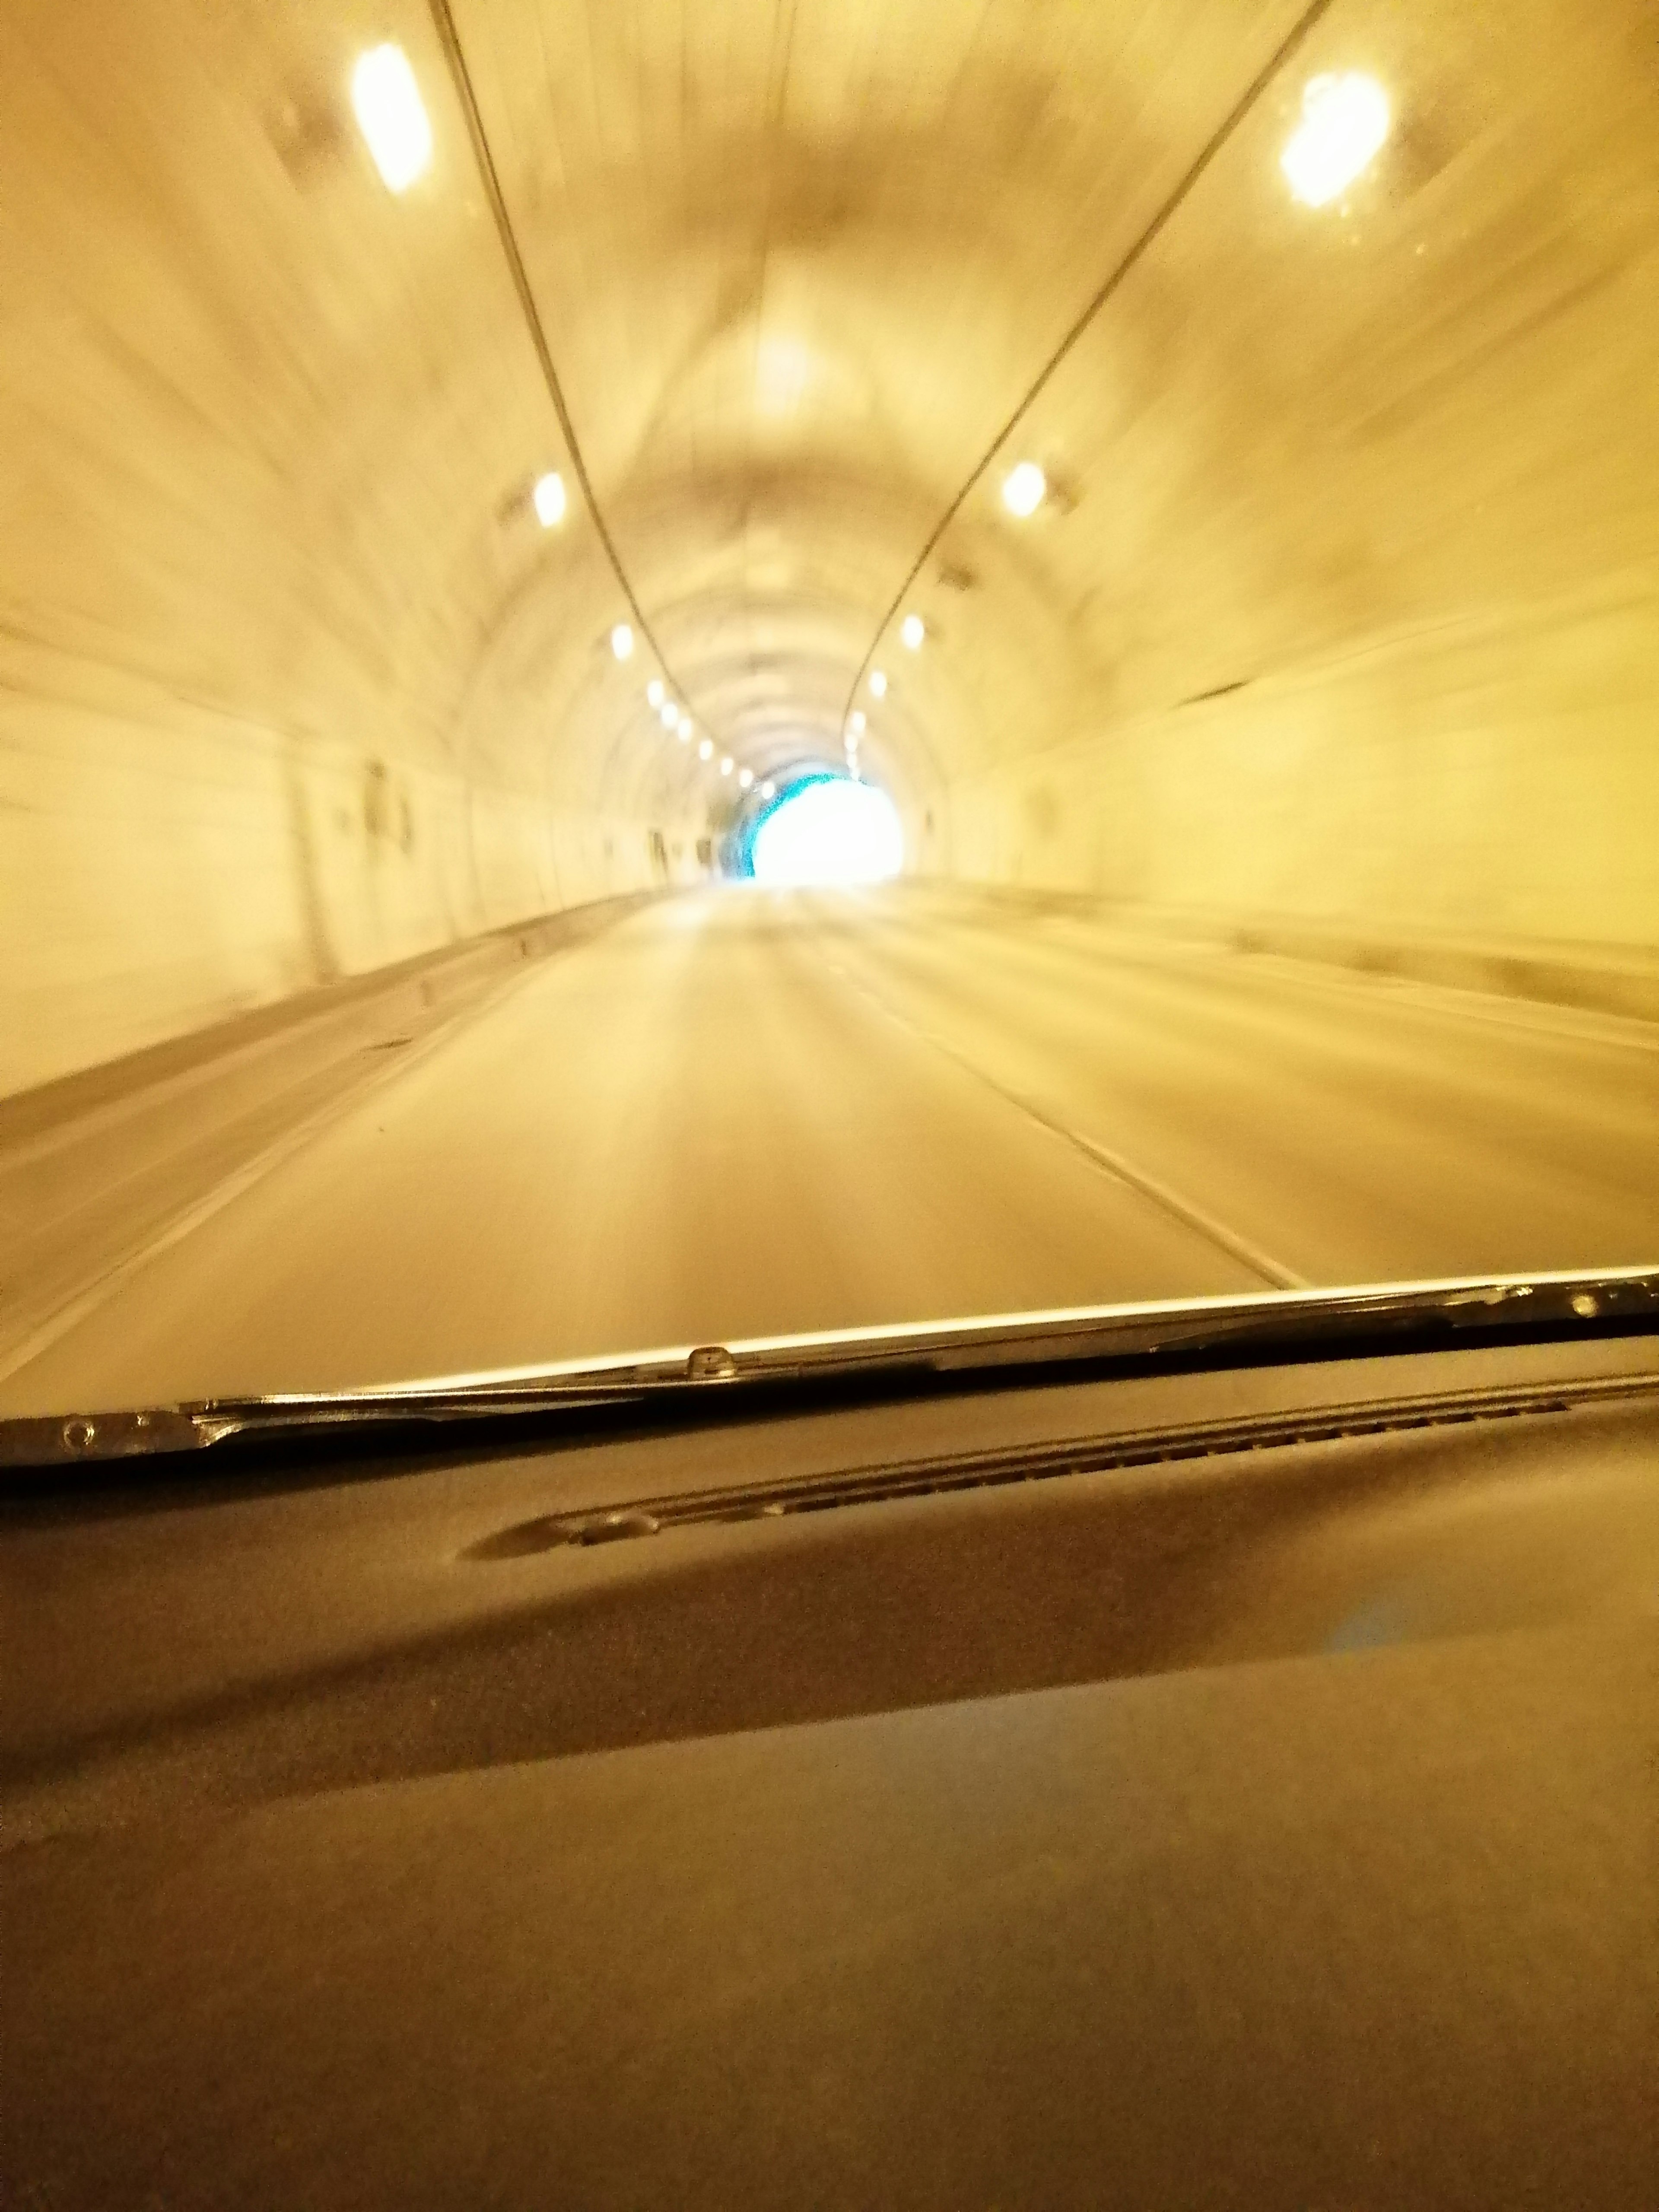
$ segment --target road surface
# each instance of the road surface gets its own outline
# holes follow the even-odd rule
[[[418,1052],[221,1205],[204,1192],[195,1225],[125,1270],[0,1380],[0,1410],[55,1411],[246,1391],[332,1388],[758,1334],[1263,1288],[1659,1260],[1659,1033],[1636,1023],[1117,935],[1073,915],[1019,913],[951,891],[782,895],[737,887],[664,902],[529,972],[507,993]]]

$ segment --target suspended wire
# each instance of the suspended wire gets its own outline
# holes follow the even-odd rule
[[[880,620],[851,684],[842,716],[843,724],[857,702],[860,687],[884,637],[921,572],[979,482],[1095,319],[1157,240],[1257,102],[1334,4],[1334,0],[1312,0],[1235,104],[1130,246],[1079,313],[1036,376],[970,470],[920,551]]]
[[[1084,307],[969,471],[925,542],[878,622],[849,688],[842,720],[849,715],[884,635],[950,527],[987,471],[1086,331],[1159,237],[1258,101],[1328,11],[1334,0],[1311,0],[1149,221]],[[428,0],[430,13],[466,124],[477,167],[521,311],[585,504],[635,626],[677,695],[686,697],[646,616],[610,531],[589,475],[506,200],[449,0]]]
[[[635,628],[648,647],[672,690],[684,701],[687,690],[675,677],[634,589],[601,508],[581,449],[530,282],[483,123],[468,64],[448,0],[428,0],[429,10],[468,128],[476,161],[526,323],[580,489],[611,568],[631,614]]]

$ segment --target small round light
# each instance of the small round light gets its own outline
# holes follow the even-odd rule
[[[556,472],[547,472],[538,478],[532,488],[532,501],[538,521],[545,530],[555,527],[563,520],[567,511],[567,494],[562,477]]]
[[[697,749],[698,757],[705,762],[712,758],[714,751],[713,742],[705,737],[699,744]]]
[[[720,771],[722,777],[728,777],[733,773],[734,763],[730,756],[721,757]]]
[[[776,796],[776,787],[775,782],[769,780],[761,785],[761,797],[769,800]]]
[[[1321,207],[1334,198],[1369,165],[1389,133],[1391,117],[1388,96],[1377,81],[1357,71],[1318,75],[1307,84],[1303,95],[1303,120],[1282,151],[1281,167],[1295,198],[1311,207]]]
[[[627,661],[633,653],[635,644],[633,629],[627,623],[619,623],[612,629],[610,641],[611,649],[616,659],[620,662]]]
[[[866,717],[862,709],[855,709],[848,718],[848,730],[854,738],[866,728]]]
[[[745,767],[739,770],[738,778],[740,787],[746,791],[751,787],[755,781],[752,770]]]
[[[678,714],[677,726],[678,733],[683,739],[690,738],[695,726],[692,717],[689,712],[682,710]]]
[[[905,647],[911,651],[919,650],[927,635],[924,621],[919,614],[913,612],[906,616],[901,626],[901,637]]]
[[[361,55],[354,68],[351,81],[351,100],[357,120],[384,183],[394,194],[400,193],[427,171],[434,149],[431,128],[412,68],[401,47],[385,43]]]
[[[884,696],[888,688],[888,679],[884,672],[878,668],[871,671],[868,680],[870,691],[878,698]]]
[[[1003,479],[1002,499],[1010,512],[1021,518],[1029,517],[1040,506],[1047,494],[1048,485],[1045,472],[1036,463],[1028,460],[1017,464]]]
[[[653,678],[647,686],[647,698],[653,709],[660,709],[665,702],[665,687],[660,680]]]
[[[664,727],[672,730],[676,727],[678,717],[678,710],[674,702],[665,699],[659,708],[659,717]]]

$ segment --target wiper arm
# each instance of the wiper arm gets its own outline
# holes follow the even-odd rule
[[[487,1372],[348,1393],[279,1395],[0,1421],[0,1467],[43,1468],[196,1451],[242,1441],[333,1443],[407,1431],[429,1446],[459,1425],[550,1418],[580,1426],[593,1418],[677,1421],[753,1409],[963,1393],[966,1391],[1474,1346],[1479,1344],[1559,1341],[1659,1331],[1659,1267],[1622,1270],[1513,1276],[1078,1309],[682,1348],[617,1359]]]

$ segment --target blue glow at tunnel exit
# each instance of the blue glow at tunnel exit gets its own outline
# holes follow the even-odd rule
[[[764,824],[782,807],[791,803],[811,786],[832,781],[834,772],[822,769],[799,773],[783,783],[774,799],[756,805],[733,829],[726,853],[726,873],[742,878],[751,878],[755,874],[753,858],[755,842]]]
[[[864,884],[888,879],[900,872],[903,856],[902,834],[896,811],[887,795],[876,787],[837,775],[821,773],[801,776],[740,830],[734,855],[736,872],[774,885]]]

